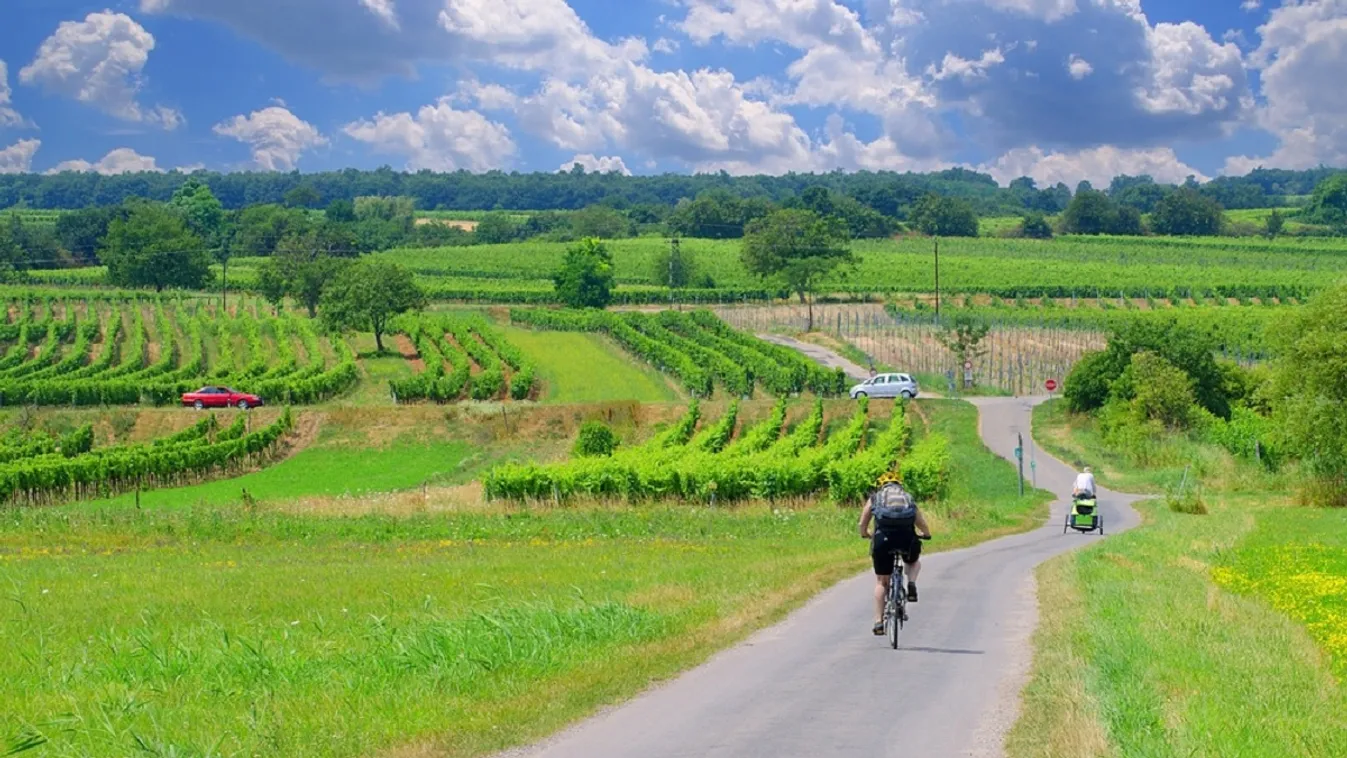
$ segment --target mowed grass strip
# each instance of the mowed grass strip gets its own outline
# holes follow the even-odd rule
[[[592,403],[616,400],[634,400],[644,402],[665,402],[678,400],[679,396],[661,374],[629,357],[605,337],[596,334],[550,331],[535,331],[511,327],[504,329],[507,338],[533,360],[544,383],[542,402],[560,404]]]
[[[240,477],[191,486],[143,492],[140,496],[141,506],[147,508],[173,508],[197,505],[228,505],[242,503],[244,491],[252,498],[273,503],[315,496],[360,496],[375,493],[393,492],[447,481],[462,470],[462,465],[474,452],[467,442],[438,440],[434,441],[400,440],[382,448],[352,447],[329,445],[304,450],[276,465]],[[88,503],[81,507],[121,507],[135,503],[135,494]]]
[[[0,666],[0,745],[26,734],[45,740],[44,756],[204,755],[333,756],[410,755],[476,756],[538,739],[603,706],[629,697],[776,620],[825,586],[865,569],[865,547],[854,538],[858,504],[801,504],[776,510],[762,504],[716,509],[679,504],[545,509],[492,508],[436,515],[327,518],[232,506],[165,509],[71,508],[15,511],[0,522],[0,580],[10,601],[0,605]],[[972,407],[954,402],[920,402],[912,409],[918,433],[948,433],[955,462],[949,503],[928,505],[940,531],[931,549],[946,549],[1038,522],[1044,495],[1018,499],[1012,468],[980,446]],[[365,450],[395,467],[398,460]]]
[[[336,401],[339,405],[362,407],[393,405],[389,382],[396,379],[406,379],[414,374],[412,364],[403,356],[397,352],[396,335],[384,335],[384,353],[377,352],[373,335],[361,333],[350,338],[350,344],[358,357],[357,363],[360,373],[359,381],[352,392]]]
[[[1327,656],[1303,626],[1257,595],[1243,597],[1223,590],[1212,569],[1234,551],[1236,566],[1267,547],[1254,530],[1257,520],[1281,523],[1301,517],[1298,510],[1263,505],[1260,498],[1237,498],[1213,505],[1210,516],[1177,515],[1157,502],[1142,504],[1146,526],[1046,564],[1038,573],[1041,614],[1032,679],[1024,693],[1024,714],[1008,740],[1011,758],[1102,756],[1239,756],[1243,758],[1321,757],[1347,755],[1347,693],[1333,676]],[[1307,528],[1310,540],[1341,533],[1341,524],[1328,521]],[[1285,567],[1264,565],[1256,568],[1274,576]]]

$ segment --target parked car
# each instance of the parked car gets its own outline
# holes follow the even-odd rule
[[[199,410],[205,408],[219,408],[236,407],[243,410],[264,405],[262,398],[256,395],[238,392],[228,387],[212,386],[206,386],[194,392],[182,394],[182,405],[191,406]]]
[[[849,396],[853,399],[861,397],[888,398],[915,398],[919,393],[919,386],[915,379],[908,374],[896,373],[879,374],[851,388]]]

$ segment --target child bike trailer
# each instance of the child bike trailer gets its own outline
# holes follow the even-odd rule
[[[1072,507],[1066,518],[1063,535],[1070,529],[1082,533],[1098,532],[1101,536],[1104,532],[1103,518],[1099,511],[1096,497],[1073,497]]]

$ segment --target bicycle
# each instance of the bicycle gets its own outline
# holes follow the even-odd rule
[[[901,553],[894,553],[894,568],[885,602],[883,623],[892,648],[897,649],[899,636],[903,625],[908,619],[906,608],[908,603],[907,597],[904,564]],[[930,535],[917,535],[918,539],[925,540],[931,540]]]

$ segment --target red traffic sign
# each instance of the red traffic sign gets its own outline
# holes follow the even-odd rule
[[[1046,389],[1051,393],[1057,389],[1058,385],[1057,381],[1054,379],[1048,379],[1045,384]]]

